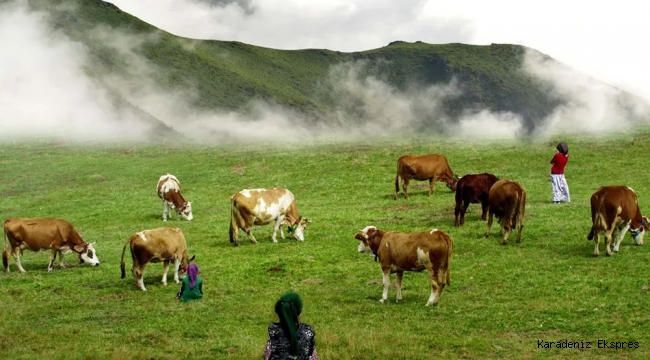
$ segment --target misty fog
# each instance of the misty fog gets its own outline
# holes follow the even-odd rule
[[[361,77],[363,62],[340,64],[330,69],[330,77],[337,106],[319,125],[312,125],[299,114],[279,106],[257,100],[251,101],[245,115],[234,112],[209,112],[198,110],[191,105],[198,95],[192,87],[163,91],[152,80],[158,69],[135,51],[144,43],[157,41],[157,33],[139,36],[103,26],[98,27],[89,35],[116,51],[130,66],[126,74],[90,74],[91,66],[86,47],[67,38],[61,31],[48,27],[47,14],[29,11],[21,1],[0,6],[0,105],[2,109],[0,139],[11,140],[26,138],[56,138],[84,142],[125,141],[142,141],[151,139],[152,124],[141,120],[141,110],[160,120],[192,140],[204,143],[245,140],[274,140],[289,142],[326,138],[373,134],[380,135],[417,131],[424,124],[435,124],[434,132],[465,138],[514,138],[522,135],[522,120],[517,114],[492,112],[487,109],[467,111],[459,121],[449,120],[441,109],[441,102],[463,94],[454,80],[445,85],[399,90],[375,77]],[[638,114],[649,114],[647,105],[642,102],[634,104],[620,104],[617,97],[620,91],[554,62],[546,61],[533,52],[529,52],[521,69],[549,83],[554,96],[564,100],[567,105],[560,107],[536,128],[533,135],[544,138],[559,133],[594,133],[624,129],[634,124],[626,115],[626,109],[633,107]],[[133,105],[125,107],[124,100]]]

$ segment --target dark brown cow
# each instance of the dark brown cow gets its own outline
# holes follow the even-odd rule
[[[186,271],[188,264],[195,258],[188,259],[188,251],[184,235],[181,229],[173,227],[162,227],[154,229],[140,231],[132,235],[126,243],[123,248],[121,264],[121,278],[125,279],[125,263],[124,258],[127,245],[130,245],[130,250],[133,262],[132,271],[134,277],[136,281],[136,286],[141,290],[146,291],[143,279],[144,273],[146,266],[149,262],[156,263],[163,261],[164,265],[164,270],[162,280],[163,285],[167,285],[167,276],[170,262],[174,260],[174,281],[179,284],[179,270]]]
[[[643,240],[645,232],[650,230],[650,223],[647,217],[642,216],[638,203],[637,195],[634,190],[626,186],[603,186],[594,193],[591,198],[591,211],[592,227],[586,239],[591,240],[595,237],[595,241],[594,256],[599,256],[599,251],[598,247],[599,243],[600,231],[605,233],[607,255],[611,257],[612,253],[611,245],[613,233],[618,229],[617,239],[612,251],[619,252],[619,247],[628,229],[637,245],[643,245]]]
[[[464,176],[459,179],[456,186],[455,204],[455,226],[460,226],[464,224],[464,219],[467,209],[471,203],[480,203],[482,208],[481,220],[486,220],[489,203],[489,192],[493,184],[500,180],[494,175],[486,173],[480,174],[469,174]]]
[[[518,226],[518,234],[515,242],[520,243],[523,228],[523,224],[525,213],[526,193],[522,186],[516,182],[504,179],[496,182],[491,188],[489,192],[488,221],[485,237],[489,237],[490,230],[492,225],[493,216],[496,216],[499,222],[503,236],[502,244],[507,244],[508,237],[514,228]]]
[[[453,249],[453,241],[447,234],[436,229],[430,231],[411,233],[405,233],[379,230],[373,226],[368,226],[355,235],[356,239],[361,241],[366,252],[372,252],[379,261],[383,275],[383,292],[380,300],[381,304],[387,301],[391,273],[396,273],[397,302],[402,300],[401,292],[403,272],[408,271],[420,272],[426,269],[428,271],[431,284],[431,294],[425,306],[436,305],[446,284],[450,286],[450,260]]]
[[[397,173],[395,181],[395,199],[398,200],[400,178],[402,182],[402,188],[407,199],[408,199],[408,194],[407,190],[410,180],[429,181],[429,197],[433,194],[435,186],[435,182],[440,181],[445,182],[452,191],[456,191],[456,183],[459,177],[453,173],[449,165],[447,160],[444,156],[437,154],[425,154],[427,155],[409,156],[403,156],[398,159],[397,166]]]
[[[4,222],[5,245],[3,253],[3,264],[6,272],[10,272],[8,262],[9,254],[11,253],[20,272],[25,272],[19,259],[25,248],[35,252],[52,249],[47,272],[53,271],[53,265],[58,252],[61,266],[59,267],[64,268],[63,257],[65,253],[76,252],[81,262],[96,266],[100,264],[93,245],[85,242],[70,223],[63,219],[41,218],[11,218]]]
[[[172,210],[175,209],[177,213],[190,222],[193,218],[192,209],[192,203],[185,200],[181,193],[181,187],[180,183],[176,177],[168,173],[168,174],[161,176],[157,184],[157,193],[160,199],[162,199],[163,209],[163,213],[162,215],[163,221],[167,221],[167,216],[171,217]]]

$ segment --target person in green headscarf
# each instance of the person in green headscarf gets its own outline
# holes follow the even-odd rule
[[[274,308],[280,322],[274,322],[269,325],[268,330],[269,337],[265,349],[264,356],[264,360],[287,359],[294,359],[317,360],[318,357],[315,346],[315,332],[311,326],[299,321],[303,306],[301,296],[294,292],[286,292],[276,303]]]

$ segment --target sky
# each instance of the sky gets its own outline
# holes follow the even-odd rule
[[[346,52],[360,51],[382,47],[393,41],[478,44],[505,43],[524,45],[542,52],[571,67],[574,71],[545,60],[531,51],[526,57],[521,69],[553,84],[550,96],[563,99],[565,103],[546,118],[540,119],[533,135],[542,138],[561,133],[599,133],[623,129],[635,123],[619,103],[617,91],[594,78],[650,100],[650,47],[646,46],[644,35],[650,33],[650,22],[641,1],[530,1],[303,0],[111,0],[122,10],[173,34],[190,38],[233,41],[279,49],[321,48]],[[69,39],[61,30],[50,27],[47,13],[29,10],[25,0],[13,0],[0,5],[0,125],[0,140],[27,137],[58,137],[80,141],[136,141],[150,138],[151,126],[140,120],[141,112],[115,102],[115,94],[194,140],[205,142],[260,140],[309,141],[317,137],[335,137],[374,134],[383,135],[413,131],[427,119],[435,118],[442,130],[460,137],[485,138],[515,138],[525,134],[520,115],[474,108],[455,122],[440,116],[442,102],[462,93],[455,81],[426,88],[400,91],[376,78],[361,78],[364,63],[339,64],[330,68],[329,79],[338,107],[327,115],[328,123],[313,127],[300,114],[274,104],[252,99],[245,113],[197,110],[192,103],[199,95],[194,88],[161,89],[155,82],[157,68],[137,51],[144,42],[155,42],[159,34],[136,35],[99,25],[88,34],[130,64],[127,73],[113,74],[95,70],[86,46]],[[637,113],[650,114],[648,103],[634,103]],[[75,7],[64,3],[56,7],[74,16]]]
[[[382,47],[395,40],[432,43],[462,43],[482,45],[493,43],[506,43],[522,45],[536,49],[590,76],[650,100],[650,49],[647,45],[647,36],[650,32],[650,3],[636,0],[601,0],[597,1],[577,0],[498,0],[492,1],[476,0],[190,0],[109,0],[114,4],[130,14],[174,34],[192,38],[235,41],[266,47],[281,49],[321,48],[346,52],[359,51]]]

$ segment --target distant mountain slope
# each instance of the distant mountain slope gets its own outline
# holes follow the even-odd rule
[[[198,111],[229,111],[246,112],[251,101],[258,100],[284,107],[302,115],[306,122],[337,122],[327,115],[337,111],[350,113],[349,118],[355,119],[355,112],[367,111],[367,104],[342,89],[333,75],[338,68],[344,77],[353,77],[361,83],[373,79],[409,96],[418,94],[433,86],[446,87],[441,96],[440,105],[434,108],[422,107],[418,126],[424,130],[435,126],[441,117],[454,120],[468,113],[485,109],[493,112],[517,114],[523,121],[524,130],[530,131],[566,101],[553,93],[549,83],[521,70],[526,51],[536,51],[518,45],[496,44],[481,46],[458,44],[433,45],[420,42],[412,43],[396,41],[383,48],[351,53],[314,49],[292,51],[271,49],[228,41],[196,40],[179,37],[158,29],[100,0],[29,0],[30,8],[47,12],[52,26],[63,31],[68,37],[86,45],[93,60],[87,71],[126,101],[131,101],[132,93],[121,91],[107,75],[150,81],[157,88],[173,91],[183,90],[189,102]],[[120,44],[119,36],[105,35],[112,33],[138,39],[137,46]],[[624,104],[629,95],[621,92]],[[546,55],[538,54],[543,59],[554,61]],[[140,63],[139,57],[146,59],[147,65]],[[156,116],[165,123],[164,114]],[[132,85],[130,90],[137,91],[137,86]],[[358,121],[364,121],[364,116],[358,116]]]

